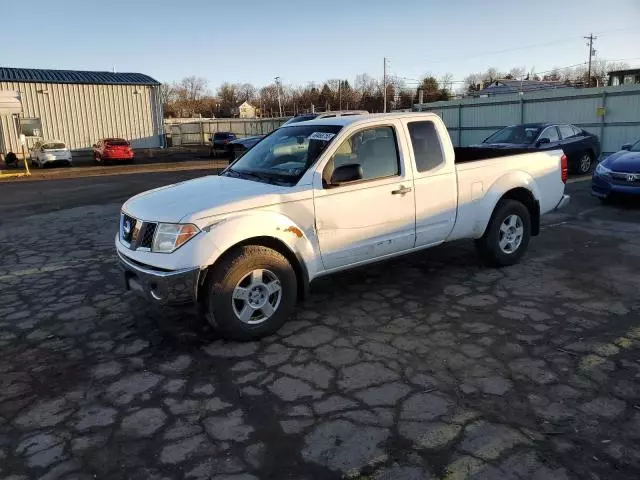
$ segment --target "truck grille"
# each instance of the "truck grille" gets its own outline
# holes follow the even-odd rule
[[[157,223],[149,223],[145,222],[141,231],[140,237],[138,241],[138,246],[144,248],[152,248],[153,238],[157,227]]]
[[[122,216],[120,227],[120,235],[122,240],[129,244],[131,244],[133,237],[134,232],[136,227],[137,221],[136,219],[124,213]]]
[[[120,232],[120,237],[122,242],[129,248],[133,250],[140,248],[151,249],[153,243],[153,239],[157,228],[157,223],[153,222],[145,222],[137,219],[127,214],[121,213]]]

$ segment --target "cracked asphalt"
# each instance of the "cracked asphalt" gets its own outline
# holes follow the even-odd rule
[[[543,230],[519,265],[499,270],[480,267],[471,243],[460,242],[318,281],[295,315],[277,335],[252,343],[226,343],[187,312],[153,308],[124,292],[112,242],[121,202],[140,190],[201,174],[197,172],[168,173],[3,184],[0,210],[0,478],[210,479],[324,479],[353,478],[377,480],[458,479],[638,479],[640,468],[640,207],[626,204],[602,205],[588,195],[588,181],[567,186],[574,199],[568,210],[545,217]]]

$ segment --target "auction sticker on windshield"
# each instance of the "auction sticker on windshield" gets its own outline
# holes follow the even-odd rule
[[[315,132],[308,136],[309,140],[330,141],[335,135],[334,133],[322,132]]]

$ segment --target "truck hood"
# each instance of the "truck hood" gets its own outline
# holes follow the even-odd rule
[[[213,175],[165,186],[144,192],[133,197],[124,204],[122,210],[133,217],[147,221],[154,221],[172,223],[186,222],[193,223],[199,219],[251,208],[257,208],[282,201],[282,195],[292,192],[296,188],[269,184],[223,176]]]
[[[640,152],[632,152],[623,150],[610,155],[607,159],[603,161],[603,165],[615,172],[628,173],[640,173]]]

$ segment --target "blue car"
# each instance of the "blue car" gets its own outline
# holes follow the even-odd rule
[[[627,144],[623,145],[621,150],[611,155],[597,165],[592,178],[592,194],[604,200],[615,194],[640,195],[640,140],[634,144]]]

